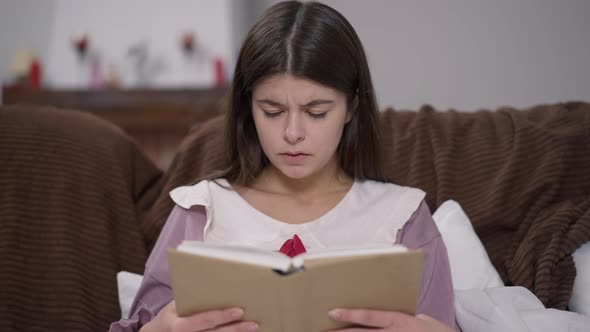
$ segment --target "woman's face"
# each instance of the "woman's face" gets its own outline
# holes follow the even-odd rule
[[[302,179],[326,169],[327,166],[337,166],[336,150],[340,141],[345,124],[350,121],[351,115],[347,110],[346,95],[343,93],[310,80],[293,76],[289,74],[278,74],[263,80],[254,87],[252,99],[252,108],[253,116],[261,146],[265,154],[272,164],[285,175],[294,179]]]

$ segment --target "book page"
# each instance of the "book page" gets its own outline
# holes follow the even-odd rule
[[[373,255],[393,253],[400,253],[408,251],[407,247],[399,244],[395,244],[391,246],[376,246],[356,247],[352,247],[330,248],[298,255],[292,259],[293,268],[299,268],[303,266],[305,261],[308,260],[328,258],[347,257],[355,257],[367,255]]]
[[[184,240],[177,248],[178,251],[184,252],[207,257],[261,266],[270,268],[284,272],[288,272],[292,266],[291,258],[279,252],[270,251],[248,246],[207,243],[200,241],[190,241]]]

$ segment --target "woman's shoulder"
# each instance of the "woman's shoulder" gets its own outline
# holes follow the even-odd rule
[[[405,186],[390,182],[384,182],[369,180],[363,181],[357,181],[355,192],[355,201],[359,208],[364,208],[372,213],[380,213],[387,216],[395,215],[404,222],[408,220],[413,213],[417,211],[420,206],[424,201],[426,194],[422,189]]]
[[[413,187],[400,185],[392,182],[386,182],[371,180],[357,180],[356,190],[362,195],[366,197],[382,197],[388,199],[401,199],[413,201],[419,204],[424,198],[426,194],[423,190]]]
[[[228,182],[222,178],[210,180],[206,179],[192,184],[180,186],[173,189],[169,192],[169,194],[174,203],[183,208],[188,209],[196,205],[210,206],[212,193],[219,188],[228,188],[229,186]]]
[[[344,205],[342,215],[348,216],[340,221],[336,230],[330,228],[330,233],[336,234],[345,233],[352,234],[363,243],[390,245],[396,242],[396,237],[398,233],[411,218],[414,213],[418,210],[425,197],[425,192],[419,189],[388,182],[384,182],[369,180],[355,180],[352,190]],[[332,234],[324,236],[334,238]]]

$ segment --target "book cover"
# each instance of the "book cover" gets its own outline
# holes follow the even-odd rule
[[[322,331],[346,327],[346,323],[332,321],[327,314],[330,310],[336,308],[360,308],[398,311],[410,314],[415,314],[423,260],[421,251],[408,250],[401,246],[383,248],[341,249],[303,254],[292,258],[277,252],[269,252],[254,248],[186,241],[176,249],[168,249],[168,256],[171,279],[178,315],[185,316],[199,312],[236,306],[243,308],[245,312],[243,319],[257,321],[262,332],[285,332]]]

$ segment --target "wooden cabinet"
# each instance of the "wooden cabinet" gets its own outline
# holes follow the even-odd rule
[[[169,165],[179,144],[191,127],[195,126],[221,113],[224,108],[224,99],[227,93],[228,88],[202,89],[173,89],[167,90],[153,89],[121,90],[33,90],[18,88],[3,88],[3,105],[26,104],[52,106],[93,113],[121,127],[129,134],[162,169],[166,169]]]

